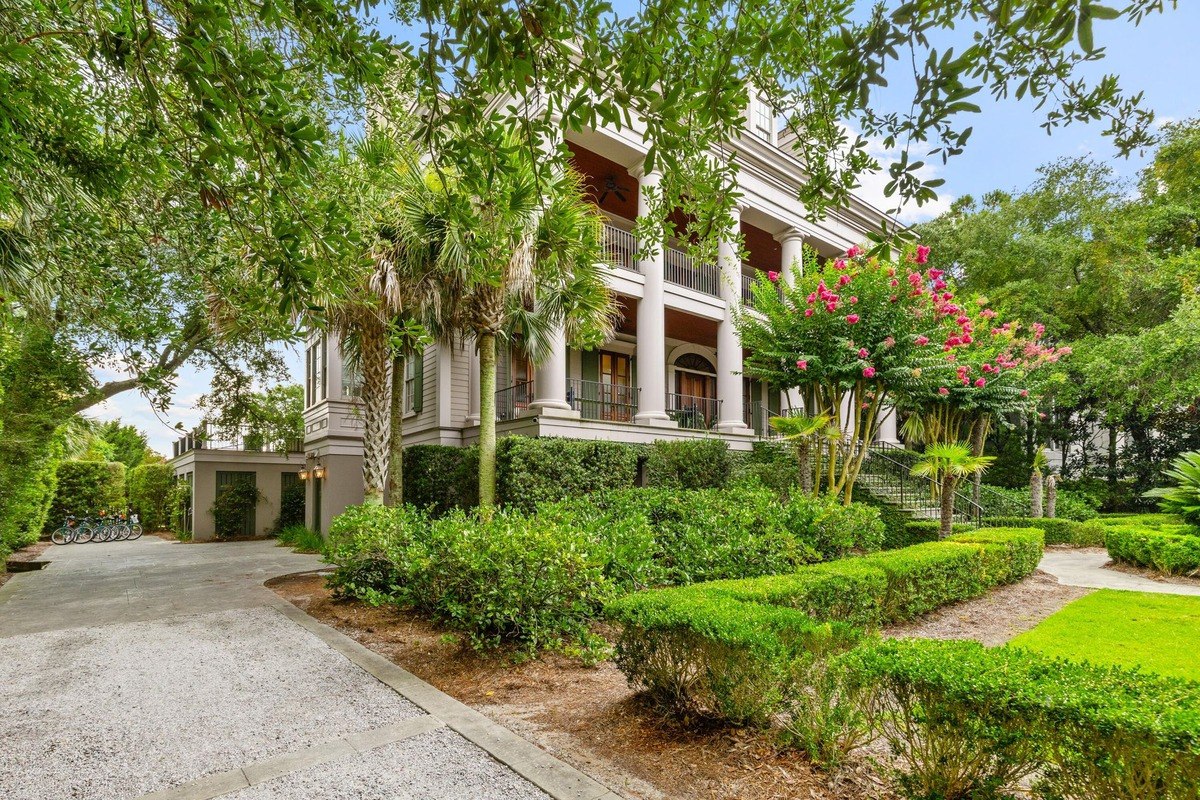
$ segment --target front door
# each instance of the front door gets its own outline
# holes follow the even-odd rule
[[[600,401],[600,418],[605,420],[622,421],[631,421],[633,414],[630,356],[623,354],[601,351],[599,355]]]
[[[677,419],[681,427],[696,428],[711,428],[717,417],[716,376],[683,370],[676,368],[677,409],[679,413]]]

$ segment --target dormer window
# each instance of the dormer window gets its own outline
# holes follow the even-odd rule
[[[752,133],[767,142],[775,145],[777,136],[776,123],[776,118],[773,108],[761,96],[755,93],[751,105],[750,124]]]

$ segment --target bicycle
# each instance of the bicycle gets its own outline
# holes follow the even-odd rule
[[[53,544],[58,545],[64,545],[78,541],[86,542],[91,540],[93,533],[87,525],[87,519],[80,521],[73,515],[69,515],[59,528],[52,532],[50,537]]]

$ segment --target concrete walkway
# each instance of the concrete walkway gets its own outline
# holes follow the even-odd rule
[[[1055,577],[1064,585],[1155,593],[1200,596],[1200,586],[1152,580],[1141,576],[1103,568],[1111,559],[1105,550],[1088,549],[1084,550],[1047,550],[1039,564],[1041,570]]]
[[[319,560],[262,542],[185,545],[148,537],[138,541],[63,546],[47,550],[48,569],[13,576],[0,590],[0,784],[4,800],[206,800],[217,797],[245,800],[513,799],[616,800],[617,796],[586,776],[277,597],[261,584],[273,576],[318,568]]]

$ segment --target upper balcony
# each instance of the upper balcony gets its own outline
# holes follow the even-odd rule
[[[714,297],[720,297],[720,270],[716,264],[699,263],[680,248],[678,241],[670,241],[664,249],[664,278],[666,282]],[[635,257],[638,251],[638,242],[632,231],[634,222],[610,215],[603,226],[603,243],[606,256],[617,267],[640,273],[639,265]]]
[[[304,452],[303,438],[290,438],[282,443],[271,441],[263,434],[245,427],[240,428],[229,434],[219,435],[215,429],[206,424],[173,442],[173,457],[178,457],[192,451],[219,451],[291,454]]]

